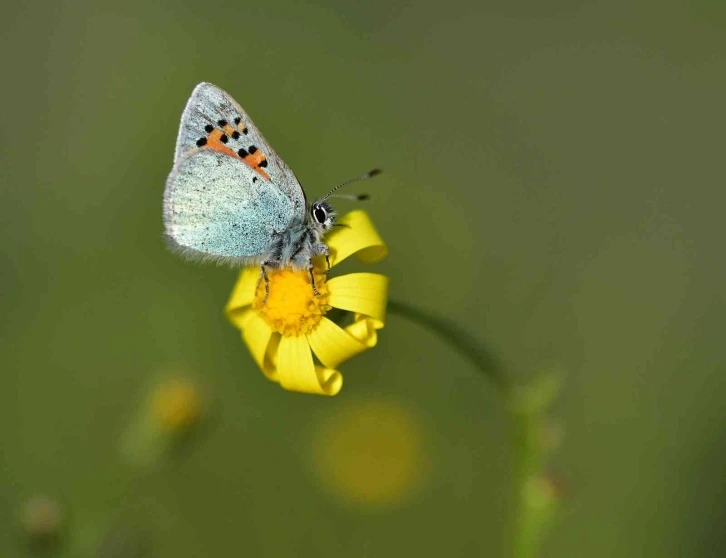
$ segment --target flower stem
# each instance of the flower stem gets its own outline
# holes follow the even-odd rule
[[[390,312],[420,325],[436,334],[475,365],[479,372],[489,380],[504,396],[509,397],[511,390],[511,385],[498,358],[479,340],[475,338],[458,325],[442,318],[434,316],[406,303],[390,299],[387,307]]]
[[[559,375],[543,374],[524,386],[514,386],[507,376],[499,359],[477,339],[458,325],[400,301],[388,300],[388,311],[423,327],[436,334],[450,346],[469,360],[483,376],[493,384],[504,398],[512,422],[514,453],[513,475],[514,503],[512,540],[509,545],[509,554],[514,558],[534,558],[538,555],[542,540],[557,510],[557,494],[550,480],[542,474],[550,450],[542,442],[545,415],[558,391],[560,383]]]

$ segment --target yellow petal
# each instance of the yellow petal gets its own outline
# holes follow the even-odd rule
[[[355,210],[342,217],[338,223],[345,226],[336,227],[325,237],[325,242],[330,249],[330,262],[332,267],[351,255],[356,254],[358,258],[367,263],[371,263],[381,260],[388,254],[388,250],[365,211]]]
[[[319,384],[324,392],[321,394],[332,396],[337,394],[341,390],[343,383],[343,378],[341,373],[334,369],[322,367],[316,364],[315,369]]]
[[[327,283],[329,294],[329,304],[334,307],[366,315],[384,322],[387,298],[388,284],[388,277],[379,274],[365,273],[355,273],[332,278]]]
[[[384,324],[382,321],[368,317],[362,314],[356,314],[354,323],[346,327],[345,331],[351,335],[367,347],[370,348],[374,347],[377,343],[377,330],[383,328]]]
[[[248,347],[253,358],[265,375],[270,379],[274,381],[279,381],[272,359],[271,350],[275,348],[272,342],[273,331],[266,322],[253,311],[248,310],[240,317],[244,322],[244,326],[242,330],[242,337]]]
[[[310,346],[317,357],[326,367],[335,368],[341,363],[367,349],[368,345],[362,342],[342,328],[327,318],[323,318],[313,331],[307,335]]]
[[[256,286],[260,276],[260,272],[259,268],[248,268],[243,269],[233,290],[229,300],[226,306],[225,311],[230,321],[238,327],[243,327],[238,323],[240,317],[243,313],[244,308],[252,303],[255,294]]]
[[[306,336],[281,337],[277,355],[277,369],[279,381],[284,388],[289,390],[315,394],[334,395],[338,393],[342,386],[342,375],[334,370],[314,365],[310,347]]]

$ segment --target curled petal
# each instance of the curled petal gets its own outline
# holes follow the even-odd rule
[[[278,380],[284,388],[289,390],[315,394],[334,395],[338,393],[342,386],[342,375],[335,370],[314,365],[311,350],[307,339],[304,335],[296,337],[281,337],[277,354],[277,368]]]
[[[381,260],[388,254],[388,250],[365,211],[355,210],[342,217],[338,224],[343,226],[336,226],[326,237],[325,241],[330,249],[330,259],[331,267],[355,253],[359,259],[368,263],[372,263]]]
[[[260,276],[260,270],[257,268],[247,268],[243,269],[233,290],[225,309],[228,318],[238,327],[242,327],[239,323],[240,318],[244,313],[244,308],[252,303],[255,293],[256,286]]]
[[[374,347],[377,343],[377,330],[383,328],[384,322],[361,314],[356,314],[354,323],[346,327],[345,331],[351,335],[368,348]]]
[[[330,279],[327,283],[329,291],[329,304],[334,307],[366,315],[383,322],[385,318],[388,286],[388,277],[382,275],[369,273],[355,273],[341,276]]]
[[[310,346],[317,357],[324,365],[330,368],[334,368],[343,362],[369,348],[369,346],[327,318],[323,318],[314,331],[307,335]]]
[[[322,394],[332,396],[337,394],[343,386],[343,378],[341,373],[334,369],[322,367],[316,364],[315,369],[319,384],[323,389]]]

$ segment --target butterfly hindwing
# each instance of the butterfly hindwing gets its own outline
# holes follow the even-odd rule
[[[235,100],[220,88],[208,83],[201,83],[194,89],[183,113],[176,146],[175,165],[188,153],[201,147],[206,147],[227,155],[252,169],[260,178],[283,192],[290,201],[297,216],[302,217],[305,212],[305,196],[301,186],[292,172],[267,142],[249,117]]]
[[[164,219],[167,237],[173,247],[183,254],[194,258],[209,259],[247,265],[259,263],[275,234],[288,228],[295,215],[293,203],[285,193],[262,178],[256,170],[225,153],[210,147],[195,148],[176,161],[174,169],[168,178],[164,195]]]

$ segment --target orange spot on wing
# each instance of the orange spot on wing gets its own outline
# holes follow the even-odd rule
[[[266,159],[265,155],[259,149],[254,154],[250,154],[245,157],[245,161],[253,167],[253,168],[257,168],[262,161]]]
[[[237,154],[225,144],[221,142],[220,138],[221,138],[224,132],[214,129],[207,137],[207,142],[206,147],[213,149],[231,156],[237,156]]]
[[[221,130],[215,129],[206,136],[207,143],[203,146],[234,157],[240,157],[242,161],[264,178],[270,181],[270,177],[260,165],[260,163],[266,160],[265,154],[258,149],[255,153],[242,157],[234,150],[221,141],[222,136],[226,135],[229,141],[235,131],[240,131],[244,128],[244,124],[237,128],[227,124]]]
[[[265,154],[258,150],[254,154],[250,154],[242,159],[252,168],[265,178],[269,180],[269,175],[259,165],[262,161],[266,160]]]

